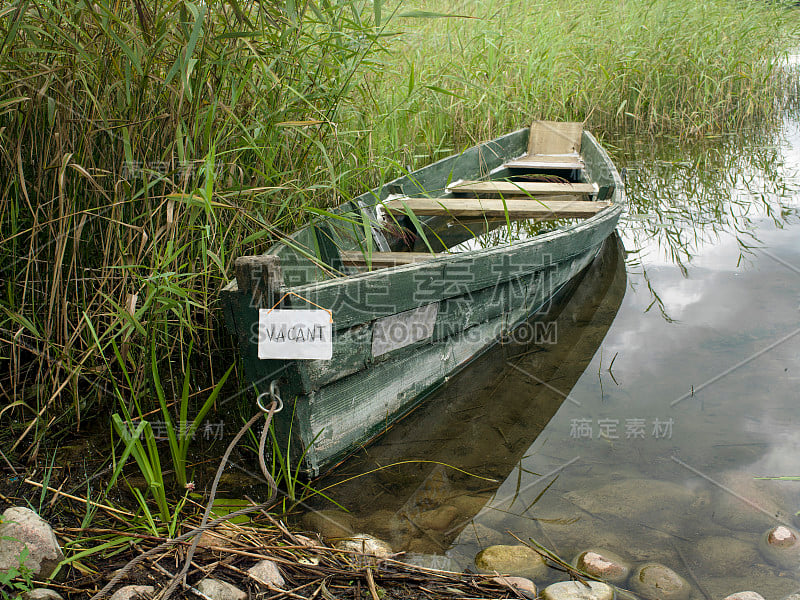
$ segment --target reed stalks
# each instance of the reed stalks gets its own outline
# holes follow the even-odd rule
[[[775,3],[742,3],[731,0],[596,0],[588,5],[560,0],[536,3],[484,1],[383,3],[346,0],[256,2],[236,0],[142,2],[18,0],[0,6],[0,303],[1,418],[12,426],[15,447],[35,453],[42,436],[79,426],[93,407],[113,404],[115,396],[159,399],[151,374],[160,372],[165,395],[201,406],[229,367],[232,341],[221,329],[216,300],[237,256],[262,251],[318,210],[335,204],[411,168],[539,118],[582,120],[601,134],[623,129],[653,136],[667,131],[685,138],[743,126],[775,114],[787,100],[790,83],[781,65],[800,25],[797,12]],[[105,363],[112,346],[120,359]]]

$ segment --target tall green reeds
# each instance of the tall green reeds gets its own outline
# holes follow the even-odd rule
[[[304,220],[304,205],[333,201],[339,185],[338,105],[348,101],[364,61],[378,46],[381,34],[354,3],[165,2],[161,3],[74,2],[54,1],[6,3],[0,23],[0,259],[0,324],[6,417],[27,423],[23,433],[40,433],[42,423],[58,424],[68,408],[68,422],[79,422],[91,401],[110,397],[105,384],[114,377],[122,387],[129,385],[101,360],[116,343],[131,374],[131,395],[147,387],[148,347],[155,342],[159,361],[170,356],[171,381],[180,385],[191,340],[209,367],[190,389],[210,389],[230,363],[220,366],[212,359],[217,348],[215,301],[234,257],[263,248],[265,244]]]
[[[152,387],[150,349],[154,345],[167,396],[179,398],[187,388],[200,404],[228,368],[231,340],[222,334],[215,301],[236,256],[259,251],[307,219],[307,208],[332,205],[412,167],[539,118],[583,120],[602,132],[625,127],[648,135],[666,131],[687,136],[728,129],[773,116],[788,90],[780,60],[794,44],[800,18],[795,11],[772,3],[725,0],[594,0],[589,5],[559,0],[535,3],[484,1],[382,3],[347,0],[253,2],[249,0],[90,2],[16,0],[0,6],[0,372],[1,418],[15,424],[16,448],[33,448],[47,425],[52,432],[81,421],[89,406],[112,397],[112,380],[127,394],[158,400]],[[192,341],[195,360],[207,362],[186,388],[183,382]],[[125,368],[103,362],[116,345]]]

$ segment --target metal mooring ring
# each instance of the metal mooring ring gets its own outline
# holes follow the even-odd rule
[[[270,391],[262,393],[257,396],[257,405],[263,412],[268,413],[269,409],[264,407],[263,399],[268,399],[272,403],[276,403],[276,407],[272,414],[280,412],[283,408],[283,402],[280,396],[280,391],[277,382],[273,380],[270,384]]]

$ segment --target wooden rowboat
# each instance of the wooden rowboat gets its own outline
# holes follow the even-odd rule
[[[259,394],[278,394],[286,405],[275,419],[277,437],[309,475],[316,475],[390,427],[451,376],[532,315],[592,261],[605,239],[614,231],[624,205],[624,187],[616,169],[598,141],[577,123],[535,122],[530,129],[520,130],[474,147],[399,178],[338,207],[330,216],[305,226],[263,255],[236,259],[236,279],[223,289],[223,304],[229,329],[238,337],[246,375]],[[535,334],[555,335],[546,329]]]

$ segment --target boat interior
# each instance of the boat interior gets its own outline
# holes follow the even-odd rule
[[[412,174],[383,187],[381,197],[360,197],[339,207],[334,215],[300,230],[272,250],[280,257],[286,284],[292,286],[379,269],[425,261],[439,256],[518,241],[591,217],[609,206],[614,186],[600,184],[592,178],[592,171],[580,149],[584,133],[581,123],[536,121],[528,131],[516,132],[522,152],[492,168],[474,168],[474,179],[454,178],[452,169],[435,180],[439,189],[430,189],[427,181],[413,179]]]

